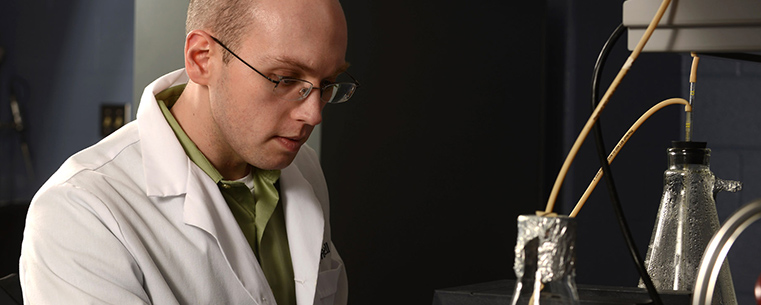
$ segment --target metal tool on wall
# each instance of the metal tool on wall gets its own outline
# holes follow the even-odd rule
[[[10,99],[10,104],[11,112],[13,116],[13,125],[15,129],[19,136],[19,143],[23,158],[27,174],[27,178],[30,180],[34,180],[34,171],[31,154],[28,143],[26,140],[25,131],[21,110],[18,99],[16,94],[12,93]]]
[[[23,118],[21,103],[19,101],[17,91],[24,91],[25,87],[23,81],[19,79],[13,79],[10,83],[10,94],[9,105],[12,117],[12,122],[8,123],[3,122],[0,127],[12,129],[16,131],[18,135],[20,148],[24,161],[27,178],[30,181],[34,179],[34,170],[31,153],[28,142],[26,138],[26,130]],[[3,65],[5,57],[5,52],[4,48],[0,47],[0,68]]]

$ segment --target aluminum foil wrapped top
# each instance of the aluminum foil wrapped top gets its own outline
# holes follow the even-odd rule
[[[575,276],[575,254],[576,222],[574,218],[566,217],[543,217],[531,215],[520,215],[518,219],[518,233],[515,250],[515,257],[514,270],[518,278],[522,278],[526,272],[537,274],[543,283],[559,280],[567,276]]]

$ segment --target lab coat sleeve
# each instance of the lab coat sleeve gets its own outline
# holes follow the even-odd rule
[[[20,276],[25,304],[150,304],[149,297],[142,284],[143,280],[140,269],[120,238],[119,224],[114,216],[113,211],[99,198],[84,189],[65,183],[44,189],[35,196],[28,212],[20,262]]]

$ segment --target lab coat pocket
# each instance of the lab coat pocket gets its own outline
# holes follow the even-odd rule
[[[334,265],[338,265],[336,268],[328,270],[322,271],[319,273],[316,287],[316,291],[317,299],[321,301],[320,303],[325,304],[333,304],[335,296],[338,286],[338,281],[343,267],[342,264],[334,262]]]

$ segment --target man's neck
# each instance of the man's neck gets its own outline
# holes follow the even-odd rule
[[[183,130],[197,147],[226,180],[235,180],[246,176],[250,171],[250,166],[235,153],[223,139],[212,117],[209,105],[208,94],[206,87],[196,84],[191,81],[187,85],[178,100],[170,110],[173,115]]]

